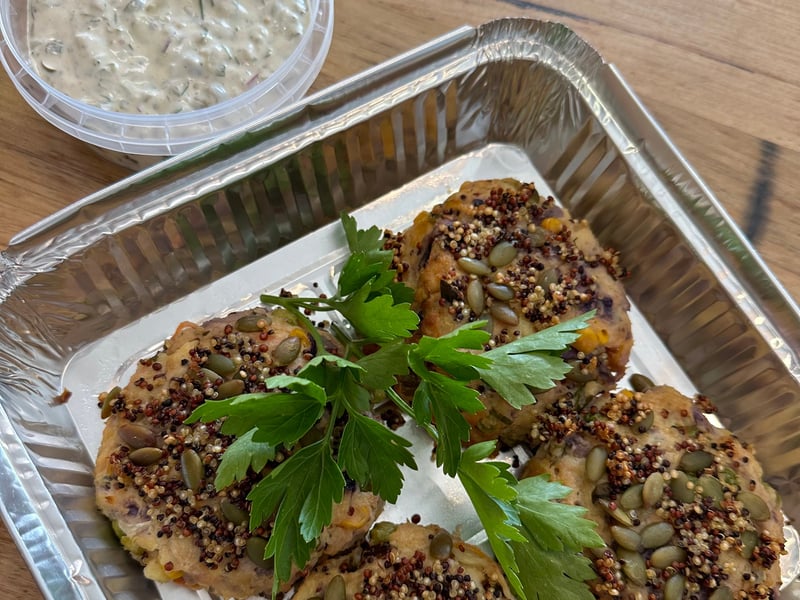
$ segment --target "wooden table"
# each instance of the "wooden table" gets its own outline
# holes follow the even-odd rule
[[[705,3],[694,0],[541,0],[534,2],[523,0],[336,0],[335,34],[328,59],[313,89],[320,89],[464,24],[475,25],[504,15],[563,21],[595,46],[609,62],[613,62],[747,235],[795,299],[800,299],[800,261],[793,256],[800,248],[800,187],[793,180],[800,172],[800,15],[793,0],[717,0]],[[49,125],[27,106],[6,76],[0,79],[0,250],[17,232],[78,199],[130,174],[101,158],[83,144]],[[43,597],[4,527],[0,526],[0,599]]]

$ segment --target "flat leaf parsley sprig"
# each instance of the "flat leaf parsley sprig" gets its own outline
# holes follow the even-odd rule
[[[395,502],[403,486],[402,467],[417,468],[408,441],[369,416],[372,397],[388,397],[432,437],[436,447],[436,462],[447,475],[459,478],[475,508],[494,551],[516,594],[523,600],[554,597],[556,590],[562,598],[581,600],[593,597],[584,582],[594,576],[589,561],[579,553],[583,548],[603,545],[591,522],[583,518],[584,509],[555,502],[568,494],[568,488],[540,477],[517,482],[504,463],[485,460],[494,452],[495,443],[487,442],[462,450],[462,443],[469,439],[470,427],[462,413],[474,413],[484,408],[473,382],[483,380],[517,408],[536,401],[528,386],[546,390],[571,369],[559,356],[587,325],[592,312],[481,354],[490,337],[480,320],[439,338],[423,336],[414,343],[409,342],[420,321],[412,309],[413,291],[395,280],[391,251],[384,249],[382,231],[376,227],[359,231],[353,218],[344,214],[341,219],[350,252],[339,276],[333,297],[261,296],[263,304],[282,306],[303,322],[321,350],[325,347],[317,330],[306,314],[335,311],[346,319],[357,335],[345,341],[346,356],[337,356],[322,350],[294,376],[280,375],[265,380],[269,392],[244,395],[203,404],[191,415],[192,420],[224,419],[221,431],[237,437],[223,456],[216,482],[218,490],[261,470],[280,448],[290,451],[283,462],[260,479],[248,496],[252,504],[250,527],[254,530],[270,517],[274,523],[264,556],[274,558],[276,583],[289,580],[293,567],[302,568],[308,561],[322,531],[331,522],[333,505],[342,500],[347,477],[390,502]],[[395,392],[396,378],[413,373],[419,382],[410,405]],[[321,418],[326,424],[323,433],[309,437]],[[343,423],[338,440],[334,429]]]

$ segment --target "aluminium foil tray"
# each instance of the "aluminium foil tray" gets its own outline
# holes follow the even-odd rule
[[[257,303],[259,294],[287,287],[300,292],[314,281],[328,286],[347,249],[337,222],[341,211],[353,211],[361,226],[401,227],[469,179],[503,177],[530,180],[556,196],[574,215],[588,219],[602,243],[617,248],[633,275],[626,281],[636,339],[629,372],[640,372],[689,394],[700,391],[715,400],[723,423],[757,447],[769,481],[781,491],[787,516],[800,516],[800,311],[612,66],[572,31],[562,25],[526,20],[502,20],[454,32],[285,109],[249,131],[241,131],[149,169],[82,200],[16,236],[0,261],[0,510],[47,599],[208,598],[207,594],[147,582],[94,507],[92,469],[102,429],[96,395],[128,377],[138,358],[156,349],[182,319],[200,320]],[[385,517],[406,519],[414,512],[479,538],[476,522],[455,486],[420,460],[422,480]],[[73,394],[66,404],[53,401],[65,388]]]

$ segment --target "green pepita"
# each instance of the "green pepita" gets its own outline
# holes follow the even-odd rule
[[[196,491],[200,486],[204,476],[204,469],[202,461],[197,452],[190,448],[186,448],[181,455],[181,472],[184,484],[188,488]]]
[[[336,574],[329,582],[325,590],[323,600],[346,600],[346,585],[343,576],[340,574]]]
[[[233,361],[229,358],[220,354],[210,354],[207,358],[204,367],[224,377],[227,377],[233,374],[236,370],[236,366]]]
[[[105,419],[110,416],[113,408],[113,404],[119,396],[122,390],[119,386],[115,386],[105,395],[101,409],[101,419]]]
[[[637,551],[641,545],[641,538],[637,532],[629,528],[616,525],[612,525],[610,528],[611,535],[615,542],[622,548],[633,551]]]
[[[681,458],[678,468],[688,473],[697,473],[712,465],[714,461],[714,458],[712,454],[703,450],[695,450],[697,451],[686,452]]]
[[[389,541],[391,534],[398,528],[395,524],[390,522],[382,521],[374,524],[369,534],[370,541],[374,543],[385,543]]]
[[[150,446],[151,447],[156,445],[156,436],[150,429],[140,424],[127,422],[121,425],[118,430],[118,434],[126,446],[133,450]]]
[[[265,553],[267,544],[267,540],[265,538],[258,536],[252,536],[247,540],[245,549],[247,557],[257,566],[266,570],[272,570],[274,566],[274,561],[273,557],[265,558]]]
[[[271,324],[272,320],[270,315],[247,315],[239,318],[236,322],[235,326],[238,331],[245,332],[256,332],[264,330]]]
[[[628,510],[637,509],[643,506],[643,484],[635,484],[627,489],[619,498],[619,504],[623,509]]]
[[[240,379],[234,379],[221,383],[217,389],[217,399],[226,399],[243,393],[245,389],[245,382]]]
[[[431,540],[429,546],[430,557],[439,560],[444,560],[448,558],[452,552],[453,542],[452,537],[447,531],[439,531]]]
[[[650,561],[653,567],[663,569],[668,567],[676,563],[680,563],[686,560],[687,555],[685,549],[673,545],[669,545],[658,548],[654,551],[650,557]]]
[[[673,494],[673,498],[678,501],[684,503],[689,503],[694,502],[695,498],[694,484],[686,473],[680,471],[677,472],[677,476],[672,479],[669,484]]]
[[[675,574],[667,580],[664,586],[664,600],[682,600],[686,586],[686,580],[684,576],[680,574]]]
[[[153,447],[143,447],[130,452],[129,459],[133,464],[140,466],[148,466],[160,461],[163,455],[163,451],[161,449]]]
[[[608,457],[608,452],[605,446],[599,445],[592,448],[589,452],[586,458],[585,467],[586,476],[589,481],[594,482],[599,481],[606,471],[606,461]]]
[[[507,265],[513,261],[517,254],[517,248],[511,243],[506,241],[502,241],[495,246],[490,252],[488,258],[489,264],[496,267],[502,267]]]
[[[490,310],[491,315],[497,320],[509,325],[517,325],[519,322],[519,317],[509,305],[498,302],[496,302],[491,305]]]
[[[709,596],[709,600],[733,600],[734,598],[732,591],[726,586],[721,586],[716,590]]]
[[[227,520],[237,525],[248,522],[250,517],[247,511],[246,511],[236,504],[230,501],[227,497],[220,502],[220,508],[223,515]]]
[[[650,474],[643,485],[642,496],[644,505],[650,507],[661,501],[664,492],[665,484],[664,478],[660,472],[657,471]]]
[[[458,266],[466,272],[470,274],[481,276],[485,276],[491,274],[491,268],[483,261],[467,257],[462,257],[457,262]]]
[[[467,303],[474,314],[478,316],[484,311],[485,305],[485,297],[482,283],[477,279],[472,279],[467,286],[466,295]]]
[[[771,512],[766,502],[759,496],[754,493],[747,491],[740,491],[737,498],[743,505],[745,509],[749,512],[749,516],[754,520],[759,521],[763,521],[769,519],[771,515]]]
[[[627,527],[633,527],[633,521],[629,514],[619,506],[612,505],[610,501],[603,499],[599,499],[598,502],[605,511],[609,515],[619,523]]]
[[[506,285],[495,283],[489,283],[486,287],[487,292],[496,299],[503,301],[508,301],[514,298],[515,293],[513,289]]]
[[[742,533],[740,538],[742,545],[742,556],[746,559],[750,559],[756,546],[759,544],[759,536],[757,532],[752,530],[747,530]]]
[[[672,525],[666,522],[661,522],[649,525],[642,530],[641,535],[641,539],[643,547],[652,549],[661,547],[669,543],[675,533]]]
[[[718,479],[710,475],[703,475],[698,478],[697,484],[701,491],[701,495],[704,497],[709,497],[713,499],[717,506],[724,496],[724,492],[722,484]]]
[[[622,549],[618,550],[618,557],[622,564],[622,570],[626,577],[635,585],[645,585],[647,581],[646,566],[644,559],[638,552]]]
[[[631,375],[630,380],[630,384],[634,391],[639,392],[645,392],[656,386],[653,381],[648,377],[642,374],[636,373]]]
[[[286,366],[296,359],[299,355],[301,348],[301,341],[299,337],[293,335],[286,338],[280,342],[273,352],[273,362],[278,366]]]

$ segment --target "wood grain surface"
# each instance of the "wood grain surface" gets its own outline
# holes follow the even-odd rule
[[[800,298],[800,262],[793,257],[800,248],[800,187],[793,180],[800,172],[800,14],[795,0],[647,0],[458,0],[336,0],[334,41],[324,67],[312,90],[318,90],[462,25],[476,25],[498,17],[519,16],[564,22],[597,48],[620,72],[748,237],[795,300]],[[103,159],[90,148],[49,125],[32,110],[17,93],[8,76],[0,75],[0,247],[5,248],[14,234],[76,200],[130,174],[126,170]],[[5,528],[0,525],[0,599],[21,598],[37,600],[43,596]]]

